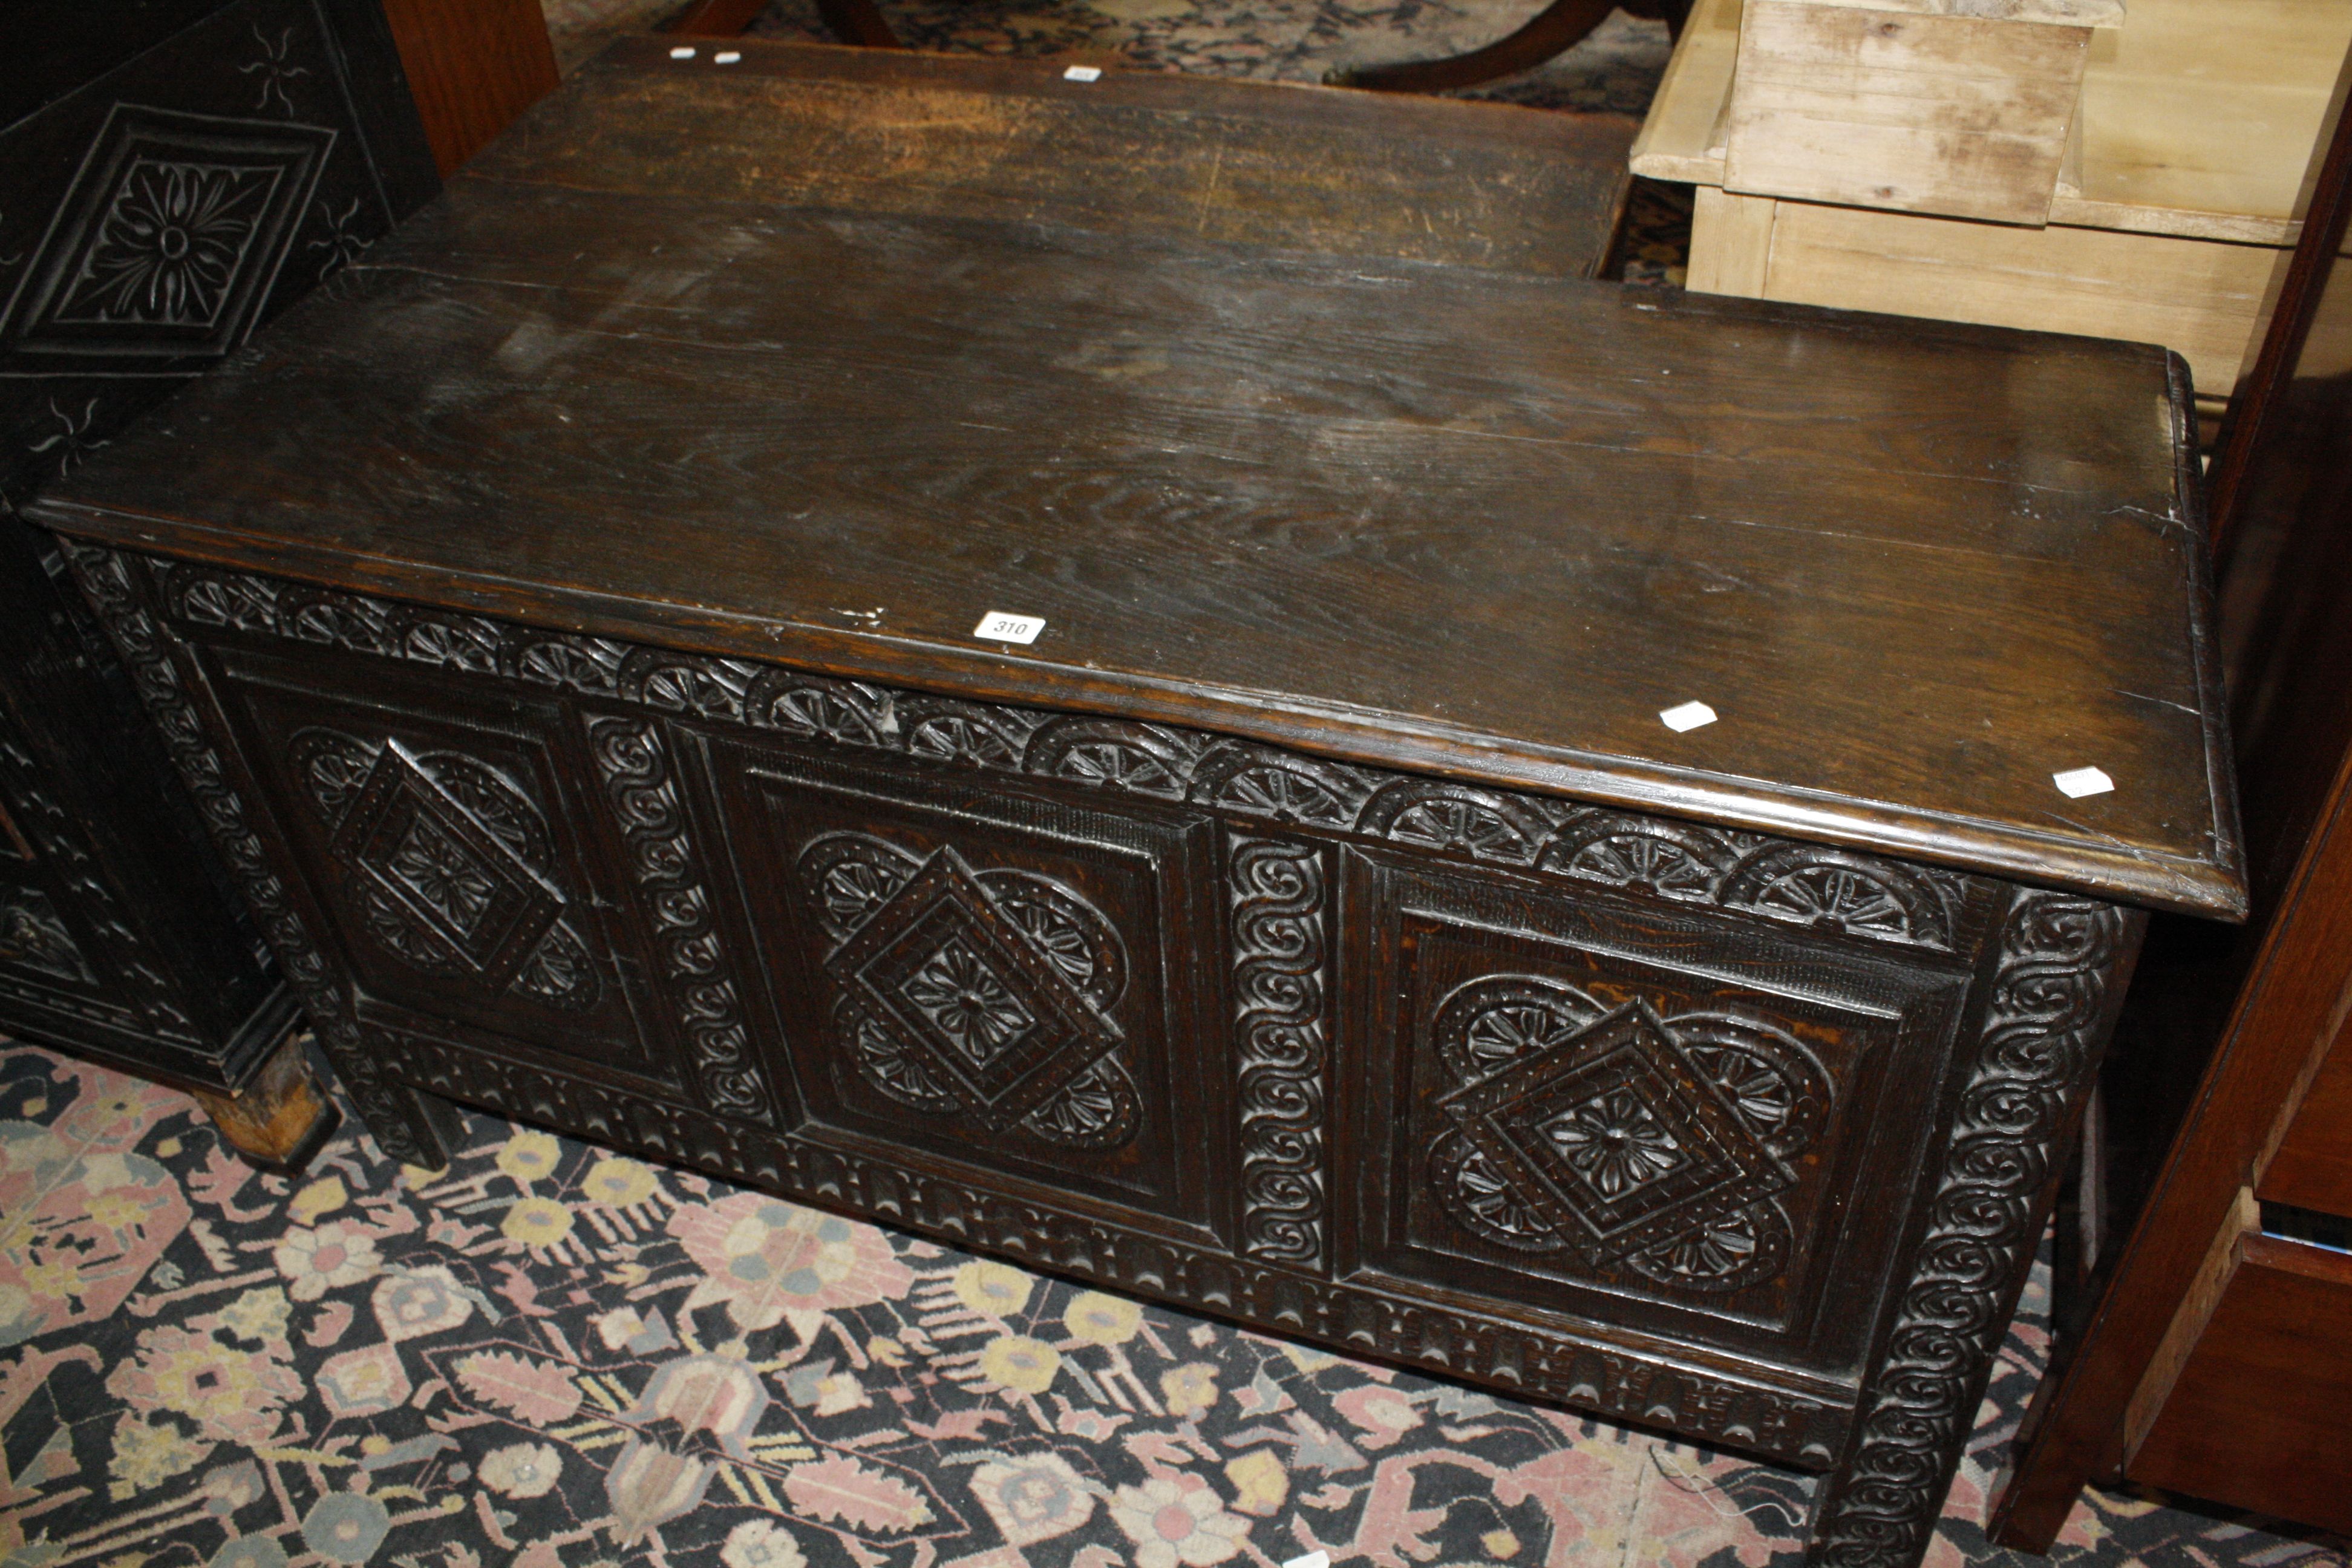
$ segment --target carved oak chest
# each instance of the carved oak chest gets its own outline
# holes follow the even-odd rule
[[[445,1101],[476,1104],[1090,1279],[1821,1470],[1815,1555],[1826,1563],[1915,1562],[1960,1450],[2150,907],[2234,917],[2243,899],[2177,362],[2152,349],[1626,290],[1446,257],[1101,231],[1037,216],[828,211],[736,183],[696,195],[578,152],[561,97],[263,342],[42,501],[377,1138],[429,1164]],[[624,59],[646,96],[768,91],[755,47],[733,79]]]

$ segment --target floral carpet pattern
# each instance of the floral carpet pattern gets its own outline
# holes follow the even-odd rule
[[[1194,1319],[484,1117],[446,1170],[398,1167],[349,1122],[298,1179],[256,1173],[226,1152],[189,1100],[121,1076],[0,1041],[0,1563],[8,1568],[1272,1568],[1319,1551],[1338,1568],[1557,1568],[1572,1563],[1788,1568],[1800,1553],[1809,1481],[1756,1463]],[[2075,1512],[2059,1564],[2340,1564],[2338,1547],[2128,1498],[2095,1495]],[[2004,1563],[1979,1531],[1986,1471],[2038,1369],[2042,1341],[2028,1302],[1929,1563]]]

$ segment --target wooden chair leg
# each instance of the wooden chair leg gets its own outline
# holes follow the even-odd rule
[[[248,1162],[268,1169],[299,1170],[336,1125],[340,1115],[308,1058],[299,1034],[285,1038],[243,1090],[234,1095],[201,1090],[191,1091],[227,1144]]]
[[[905,47],[871,0],[817,0],[817,8],[827,27],[845,43],[869,47],[900,48]],[[765,7],[768,0],[698,0],[669,27],[673,34],[692,37],[733,37],[741,34]]]
[[[1534,68],[1575,45],[1597,27],[1617,6],[1617,0],[1556,0],[1510,36],[1472,52],[1437,59],[1335,69],[1324,79],[1331,85],[1382,91],[1437,92],[1474,86]]]

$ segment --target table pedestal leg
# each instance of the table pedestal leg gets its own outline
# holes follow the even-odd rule
[[[1687,0],[1557,0],[1508,37],[1470,53],[1436,59],[1334,69],[1325,79],[1331,85],[1385,91],[1438,92],[1474,86],[1532,68],[1571,47],[1592,31],[1615,9],[1666,21],[1671,31],[1677,33],[1687,12]]]

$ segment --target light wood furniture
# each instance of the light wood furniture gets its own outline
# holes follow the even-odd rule
[[[1722,113],[1724,188],[1735,192],[1919,213],[2039,225],[2047,221],[2074,115],[2094,28],[2114,28],[2123,20],[2122,0],[2012,0],[2004,5],[1958,5],[1939,0],[1748,0],[1739,21],[1737,63]]]
[[[1520,265],[1527,213],[1559,178],[1561,116],[1435,100],[1154,77],[1068,83],[1052,65],[744,45],[729,67],[628,43],[559,90],[336,292],[42,500],[86,591],[136,668],[353,1097],[389,1149],[429,1164],[451,1099],[1283,1331],[1731,1446],[1819,1473],[1813,1562],[1909,1568],[1927,1545],[2151,908],[2231,918],[2242,896],[2179,362],[2153,349],[1617,288]],[[996,174],[1007,136],[1103,115],[1100,146],[1189,102],[1193,133],[1421,160],[1468,219],[1362,228],[1339,249],[1313,181],[1250,177],[1166,196],[1150,163],[1059,161],[1060,195]],[[871,209],[795,152],[827,116],[889,148]],[[2115,787],[2070,797],[2053,775],[2090,765]],[[895,102],[904,137],[840,106]],[[725,137],[752,156],[677,158]]]
[[[2255,916],[2233,942],[2158,924],[2126,1014],[2126,1058],[2189,1088],[2132,1213],[2086,1314],[2060,1336],[2053,1363],[2025,1421],[1993,1526],[2002,1542],[2046,1551],[2085,1481],[2120,1477],[2332,1529],[2352,1527],[2352,1258],[2317,1244],[2352,1235],[2352,600],[2343,566],[2352,544],[2352,410],[2341,347],[2352,331],[2352,272],[2339,259],[2352,209],[2352,120],[2338,121],[2315,177],[2294,267],[2272,303],[2262,351],[2233,406],[2211,473],[2222,568],[2222,636],[2241,753]]]
[[[1698,0],[1633,153],[1635,174],[1698,185],[1688,283],[1702,290],[2156,342],[2183,353],[2210,412],[2218,413],[2239,373],[2268,283],[2297,231],[2294,212],[2301,182],[2352,32],[2352,5],[2344,0],[2129,0],[2120,26],[2088,29],[2079,95],[2044,214],[2033,212],[2016,181],[1981,180],[1978,205],[1905,202],[1872,195],[1872,161],[1851,154],[1865,142],[1823,143],[1811,184],[1752,166],[1740,177],[1742,0]],[[2014,220],[1969,223],[1952,214]]]

